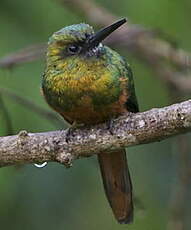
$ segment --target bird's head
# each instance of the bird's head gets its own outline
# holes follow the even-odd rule
[[[103,50],[102,41],[114,31],[126,22],[126,19],[122,19],[105,28],[100,30],[99,31],[95,33],[93,29],[90,25],[84,23],[67,26],[56,32],[50,37],[48,45],[48,57],[53,57],[57,56],[57,60],[68,58],[73,56],[92,57],[97,57],[101,54]]]

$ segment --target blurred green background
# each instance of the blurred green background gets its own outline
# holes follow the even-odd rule
[[[96,157],[76,161],[72,169],[66,169],[61,165],[54,163],[50,163],[44,169],[38,169],[31,165],[27,165],[21,168],[9,167],[0,169],[0,221],[2,229],[10,230],[23,229],[28,230],[41,229],[90,230],[102,229],[157,230],[166,229],[169,221],[170,213],[170,202],[172,198],[172,194],[177,188],[178,151],[175,137],[162,142],[129,148],[128,153],[129,164],[133,181],[135,198],[135,218],[134,223],[128,226],[118,224],[115,220],[105,197],[97,164]],[[87,21],[67,9],[56,0],[35,0],[31,1],[19,0],[15,1],[9,0],[1,0],[0,9],[0,53],[1,57],[30,45],[47,41],[49,36],[54,32],[67,25]],[[175,40],[179,46],[188,51],[191,49],[191,39],[190,20],[191,2],[187,0],[178,1],[154,0],[122,0],[118,1],[112,0],[99,0],[98,3],[120,17],[125,16],[133,23],[143,25],[148,28],[160,30]],[[45,59],[24,64],[11,70],[0,69],[0,87],[9,88],[23,96],[32,100],[44,108],[49,109],[39,92]],[[150,69],[127,53],[122,52],[133,68],[137,95],[141,111],[156,107],[160,107],[170,104],[167,87],[154,76]],[[7,98],[2,96],[12,120],[14,134],[24,129],[31,132],[40,132],[58,129],[51,122]],[[190,197],[187,197],[184,206],[186,211],[184,216],[186,229],[191,229],[191,218]],[[0,135],[6,135],[5,119],[0,107]]]

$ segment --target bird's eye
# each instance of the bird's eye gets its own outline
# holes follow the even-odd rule
[[[80,46],[76,45],[70,45],[68,48],[68,53],[70,54],[74,54],[72,55],[77,54],[80,52],[81,48]]]

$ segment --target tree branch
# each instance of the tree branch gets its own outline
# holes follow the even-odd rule
[[[145,56],[163,58],[169,61],[171,61],[176,65],[183,68],[191,67],[191,54],[181,49],[177,49],[168,42],[155,37],[155,33],[139,25],[133,25],[128,20],[128,24],[125,28],[125,26],[117,31],[111,36],[109,37],[108,41],[112,43],[122,46],[126,46],[129,50],[138,51],[137,56],[142,50],[143,54],[143,59]],[[115,15],[105,8],[101,6],[92,0],[58,0],[62,3],[67,7],[78,14],[80,13],[88,19],[91,23],[102,26],[106,26],[119,18]]]
[[[178,151],[179,153],[177,157],[174,153],[172,154],[176,156],[177,166],[177,173],[175,176],[176,180],[173,183],[172,191],[169,210],[170,210],[169,220],[167,226],[167,230],[181,230],[186,229],[186,221],[187,215],[188,209],[187,211],[186,205],[189,194],[191,172],[191,168],[190,166],[191,162],[190,149],[190,141],[188,135],[181,135],[183,136],[179,136],[176,140],[176,147],[178,147]]]
[[[160,39],[156,37],[157,34],[152,31],[147,29],[140,25],[135,25],[131,24],[128,19],[127,25],[120,28],[114,33],[106,40],[107,44],[116,46],[124,48],[131,52],[134,56],[143,61],[151,67],[155,74],[155,76],[159,76],[165,83],[172,84],[173,87],[184,93],[191,93],[191,79],[189,73],[185,76],[181,71],[178,75],[172,66],[182,70],[189,69],[191,68],[191,54],[181,49],[178,49],[169,42]],[[99,5],[91,0],[58,0],[71,10],[82,14],[86,17],[88,21],[94,24],[101,26],[106,26],[114,21],[116,21],[118,18],[105,8]],[[177,78],[173,77],[177,75]]]
[[[184,93],[191,93],[191,84],[190,71],[185,76],[185,70],[191,69],[191,54],[181,49],[176,48],[170,42],[157,38],[157,34],[152,31],[147,29],[140,25],[133,25],[128,21],[127,27],[126,25],[116,31],[107,39],[106,43],[110,45],[124,48],[133,54],[134,56],[143,61],[151,67],[157,77],[165,81],[165,83],[170,84],[176,89]],[[106,26],[119,18],[103,7],[90,0],[59,0],[62,4],[78,14],[83,14],[89,22],[101,26]],[[8,68],[40,58],[45,54],[46,44],[37,44],[21,50],[0,59],[0,68]],[[177,73],[176,69],[181,70]]]
[[[18,51],[8,55],[0,59],[0,68],[13,68],[14,66],[35,60],[43,56],[44,56],[46,49],[47,44],[35,44],[37,45],[32,45],[28,47],[22,49]]]
[[[51,123],[55,125],[55,127],[62,127],[64,126],[66,122],[58,115],[53,111],[52,110],[48,110],[43,108],[39,105],[35,103],[31,100],[26,98],[11,90],[6,88],[1,88],[0,86],[0,92],[1,94],[6,96],[13,100],[17,103],[25,107],[26,108],[31,110],[37,114],[45,118],[51,122]],[[8,119],[8,116],[5,118]]]
[[[13,134],[13,128],[11,119],[9,113],[7,109],[7,106],[5,104],[1,94],[0,95],[0,108],[2,109],[0,109],[3,115],[5,121],[6,129],[6,135],[10,135]]]
[[[66,131],[58,131],[42,133],[28,133],[25,131],[21,131],[18,135],[2,137],[0,139],[0,167],[17,164],[36,163],[40,163],[46,161],[56,161],[66,165],[66,166],[70,166],[74,160],[80,157],[85,157],[105,151],[110,152],[117,149],[129,146],[143,144],[162,140],[171,136],[191,131],[191,100],[189,100],[181,103],[158,109],[152,109],[148,111],[134,114],[130,113],[117,119],[113,120],[112,135],[108,129],[106,124],[100,124],[96,126],[88,127],[81,127],[83,128],[73,130],[69,143],[66,142]]]

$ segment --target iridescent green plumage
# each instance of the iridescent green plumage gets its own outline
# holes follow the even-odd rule
[[[114,103],[119,103],[120,96],[125,90],[127,95],[128,101],[126,104],[136,105],[132,75],[130,68],[120,55],[106,46],[99,46],[99,54],[93,55],[86,53],[79,55],[67,55],[66,50],[68,45],[78,42],[79,44],[83,42],[94,33],[92,27],[86,24],[80,24],[67,27],[57,32],[50,38],[47,55],[47,67],[44,76],[42,85],[44,93],[48,103],[56,110],[60,113],[71,117],[70,122],[73,120],[78,123],[99,123],[123,113],[123,108],[119,109]],[[79,112],[84,109],[89,110],[89,117],[87,113],[84,118]],[[121,82],[127,81],[126,85]],[[112,109],[110,106],[114,104]]]
[[[116,23],[95,34],[92,27],[86,24],[79,24],[66,27],[53,34],[49,40],[47,54],[47,64],[45,72],[43,76],[42,85],[42,89],[46,100],[50,106],[58,112],[70,123],[77,122],[75,123],[93,124],[107,121],[113,118],[123,114],[128,111],[137,112],[138,108],[134,90],[132,74],[130,67],[126,62],[119,54],[108,47],[101,44],[100,41],[126,21],[124,19]],[[129,222],[132,216],[131,189],[130,177],[125,177],[124,170],[128,170],[123,152],[118,158],[114,157],[116,164],[118,160],[120,165],[110,168],[111,164],[103,166],[105,159],[100,157],[100,162],[105,189],[111,206],[117,219],[121,222]],[[109,191],[118,191],[114,197],[110,196]],[[121,208],[128,199],[131,204]],[[115,179],[120,182],[115,189]],[[108,177],[109,172],[113,175],[109,180]],[[112,158],[108,158],[106,162],[112,161]],[[120,190],[125,186],[124,191]],[[119,204],[116,202],[119,197]],[[118,166],[119,170],[115,171]],[[109,185],[107,182],[110,180]]]

